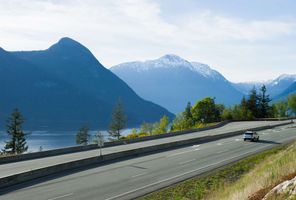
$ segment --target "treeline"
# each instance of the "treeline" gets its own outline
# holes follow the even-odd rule
[[[91,143],[102,144],[105,140],[112,141],[124,139],[129,139],[154,135],[197,128],[201,128],[225,120],[252,120],[260,118],[276,118],[281,117],[296,116],[296,94],[291,94],[285,99],[271,104],[271,99],[267,92],[266,87],[263,85],[258,92],[254,87],[246,97],[242,97],[241,103],[230,107],[226,107],[222,104],[217,104],[214,98],[207,97],[196,102],[192,107],[190,101],[182,112],[176,115],[170,124],[170,119],[166,116],[161,117],[159,121],[154,123],[150,123],[144,122],[139,129],[132,129],[131,133],[125,136],[122,136],[122,131],[126,128],[127,122],[127,117],[124,112],[123,103],[119,99],[113,110],[110,123],[108,130],[109,136],[107,140],[99,130],[94,136],[90,136],[88,126],[82,126],[76,135],[76,144],[86,145]],[[19,154],[27,151],[28,147],[26,140],[26,138],[29,133],[25,133],[22,128],[22,124],[24,123],[24,118],[18,109],[15,109],[7,121],[7,128],[6,132],[9,136],[9,140],[5,142],[4,149],[1,150],[1,154]]]
[[[271,105],[270,104],[271,100],[269,96],[266,92],[266,87],[263,85],[258,93],[254,87],[250,92],[248,98],[244,97],[242,98],[241,103],[230,108],[228,108],[224,109],[222,115],[222,119],[229,120],[251,120],[259,118],[269,118],[274,117],[274,113],[275,111]]]
[[[267,93],[266,87],[263,85],[258,93],[254,87],[250,92],[247,98],[243,97],[240,104],[234,106],[229,108],[224,108],[221,118],[224,120],[252,120],[262,118],[273,118],[286,117],[296,115],[296,94],[291,94],[285,99],[271,104],[271,99]]]
[[[254,87],[248,95],[243,97],[240,103],[230,107],[226,107],[222,104],[216,104],[214,98],[207,97],[197,102],[192,106],[189,101],[183,112],[178,113],[170,125],[169,120],[166,116],[162,117],[158,123],[143,123],[139,130],[135,129],[132,129],[131,133],[121,139],[128,139],[153,135],[197,128],[200,128],[211,125],[224,120],[255,120],[261,118],[273,118],[286,117],[296,115],[296,94],[290,94],[287,99],[271,104],[271,99],[267,92],[265,85],[263,85],[258,92]]]

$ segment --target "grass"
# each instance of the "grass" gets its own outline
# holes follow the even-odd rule
[[[291,174],[295,174],[296,170],[296,143],[294,143],[289,145],[281,146],[263,152],[247,158],[210,173],[197,177],[188,180],[169,187],[140,198],[142,200],[162,199],[171,200],[187,200],[204,199],[219,200],[256,199],[261,199],[269,190],[282,181],[287,179]]]
[[[12,157],[17,155],[16,154],[8,153],[0,152],[0,158],[8,157]]]

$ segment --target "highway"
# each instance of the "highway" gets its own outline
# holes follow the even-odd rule
[[[226,125],[222,127],[210,130],[197,132],[171,137],[141,142],[130,144],[111,147],[103,148],[103,153],[104,155],[112,153],[144,147],[167,143],[195,138],[210,135],[215,135],[235,131],[246,129],[250,129],[262,126],[280,124],[286,122],[290,122],[289,121],[260,121],[238,122],[233,122]],[[99,154],[98,150],[91,150],[87,151],[67,154],[56,156],[42,158],[24,161],[12,163],[4,164],[0,164],[0,178],[24,172],[42,168],[72,161],[98,156]]]
[[[28,183],[5,190],[0,191],[0,200],[79,200],[83,199],[92,200],[104,199],[108,200],[119,199],[131,199],[171,184],[197,175],[214,169],[255,153],[296,139],[296,125],[292,124],[258,132],[260,136],[260,142],[246,142],[242,141],[242,136],[238,136],[206,143],[193,145],[186,147],[153,154],[127,160],[101,166],[70,174],[64,174],[64,176],[54,177],[32,181]]]

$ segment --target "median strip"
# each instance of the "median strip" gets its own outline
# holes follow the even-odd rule
[[[113,161],[125,159],[129,159],[134,157],[152,153],[180,147],[195,144],[199,144],[217,140],[226,138],[231,137],[242,134],[246,130],[237,131],[215,135],[200,137],[192,138],[184,140],[165,143],[133,149],[112,153],[104,155],[100,157],[96,156],[72,161],[46,167],[23,172],[18,174],[11,175],[0,179],[0,188],[4,188],[20,183],[42,177],[58,173],[65,171],[84,167],[96,164],[104,163],[109,161]],[[279,126],[290,124],[290,123],[284,123],[254,128],[253,130],[260,130],[267,129]],[[199,149],[194,149],[195,152]]]

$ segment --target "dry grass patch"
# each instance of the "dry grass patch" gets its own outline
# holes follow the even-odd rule
[[[216,190],[214,193],[207,197],[207,199],[218,200],[222,200],[253,199],[260,199],[275,186],[283,181],[288,179],[295,175],[296,169],[296,143],[294,143],[280,151],[275,154],[271,155],[260,162],[257,166],[235,183],[227,186],[226,188]]]

